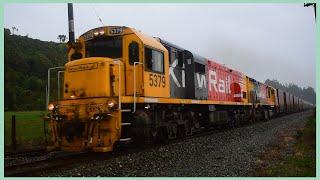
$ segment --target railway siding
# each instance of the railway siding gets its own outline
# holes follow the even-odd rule
[[[80,162],[72,166],[57,168],[52,170],[38,172],[33,175],[48,176],[246,176],[252,169],[259,154],[263,153],[269,144],[277,142],[283,131],[289,128],[300,127],[304,126],[307,118],[312,112],[308,111],[307,112],[297,113],[282,117],[273,119],[266,122],[259,122],[252,125],[224,131],[205,136],[193,138],[159,147],[144,150],[116,157],[107,157],[104,159],[95,159],[91,161]]]

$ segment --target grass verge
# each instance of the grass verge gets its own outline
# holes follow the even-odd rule
[[[4,123],[5,149],[9,149],[11,145],[11,123],[12,115],[16,115],[16,137],[18,146],[28,146],[37,145],[41,144],[44,140],[44,127],[42,118],[45,113],[45,111],[21,111],[17,112],[5,112],[4,115]]]
[[[272,146],[269,150],[263,154],[258,161],[265,162],[264,165],[260,166],[255,171],[253,174],[254,176],[291,177],[315,177],[316,173],[316,118],[313,116],[308,119],[306,124],[304,128],[297,130],[295,135],[289,135],[284,136],[282,141],[280,144]]]

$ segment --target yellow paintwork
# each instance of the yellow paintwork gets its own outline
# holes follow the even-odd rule
[[[248,84],[247,80],[247,76],[243,75],[242,78],[242,80],[243,84],[241,84],[242,94],[242,96],[245,91],[246,95],[246,98],[244,98],[243,95],[241,99],[243,103],[249,103],[249,95],[248,97],[249,93],[248,88],[247,82]]]
[[[256,102],[257,107],[259,105],[269,105],[274,106],[275,104],[276,97],[275,92],[276,92],[275,89],[269,86],[268,85],[268,90],[270,93],[270,97],[265,99],[265,102],[259,102],[259,98],[258,97],[258,102]],[[249,79],[249,77],[246,77],[246,78],[248,93],[249,97],[248,95],[249,101],[247,102],[252,102],[252,98],[255,98],[252,96],[252,92],[254,92],[254,88],[255,86]]]
[[[248,102],[253,102],[253,97],[254,99],[253,94],[254,88],[254,84],[250,81],[248,76],[246,76],[247,90]]]
[[[135,34],[125,36],[124,56],[126,60],[126,83],[127,90],[126,88],[127,95],[133,95],[133,88],[134,84],[133,73],[133,65],[130,65],[129,62],[128,48],[130,43],[134,41],[138,42],[140,51],[139,55],[141,64],[136,64],[136,82],[137,92],[136,90],[138,96],[161,97],[170,97],[169,78],[169,61],[168,52],[162,44],[155,39],[140,32],[133,29],[131,30]],[[144,54],[144,47],[150,47],[157,50],[164,52],[164,74],[162,74],[146,71],[144,68],[145,63]],[[158,77],[164,77],[166,82],[164,87],[162,86],[150,86],[150,75],[155,75]]]
[[[117,75],[118,66],[111,69],[109,65],[115,63],[113,59],[107,58],[85,58],[80,60],[68,62],[65,66],[64,79],[64,84],[63,99],[71,99],[75,96],[76,97],[80,97],[84,98],[91,97],[108,97],[113,95],[114,90],[110,88],[110,76],[113,71],[114,70]],[[119,85],[117,80],[115,85]],[[118,94],[118,90],[114,93]],[[121,91],[124,92],[124,89]]]
[[[276,89],[270,86],[268,86],[268,89],[270,93],[270,96],[267,100],[267,104],[270,105],[275,106],[276,104]]]

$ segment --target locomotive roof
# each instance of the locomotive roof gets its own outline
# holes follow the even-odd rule
[[[159,39],[160,42],[169,46],[173,47],[177,49],[183,50],[187,50],[179,46],[169,42],[158,37],[154,37],[154,38]]]
[[[197,54],[193,53],[192,52],[194,60],[194,61],[201,64],[206,64],[206,58],[203,57]]]
[[[96,30],[103,29],[107,32],[106,33],[110,34],[109,29],[118,28],[122,28],[120,32],[121,33],[115,34],[111,34],[112,35],[121,35],[133,33],[136,34],[143,43],[160,50],[164,51],[166,50],[164,46],[158,41],[154,38],[153,37],[141,32],[142,31],[136,30],[136,29],[124,26],[103,26],[95,28],[94,28],[87,31],[80,36],[80,37],[84,37],[86,34],[94,32]]]

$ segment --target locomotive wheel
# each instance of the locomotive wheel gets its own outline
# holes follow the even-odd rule
[[[230,129],[234,129],[236,126],[236,120],[237,119],[233,118],[229,121],[229,127]]]
[[[167,129],[166,127],[160,127],[157,134],[157,143],[162,144],[167,144],[169,141]]]
[[[252,109],[251,114],[250,123],[248,124],[251,124],[255,123],[257,116],[256,118],[257,110],[256,109]]]
[[[169,124],[169,129],[170,129],[168,133],[168,138],[171,139],[176,139],[177,137],[178,128],[178,124],[174,123],[170,123],[172,124]]]
[[[269,119],[270,121],[269,114],[269,113],[267,109],[263,110],[263,116],[264,120],[268,121]]]
[[[183,139],[186,135],[186,133],[185,126],[183,125],[179,125],[181,126],[178,126],[177,134],[177,138],[179,139]]]
[[[238,112],[236,115],[236,127],[239,127],[241,124],[241,116],[240,118],[241,114]]]
[[[272,118],[270,118],[270,113],[268,109],[267,112],[267,119],[268,121]]]
[[[151,136],[150,129],[150,119],[147,113],[146,113],[142,111],[137,111],[135,115],[134,116],[134,120],[132,126],[132,134],[135,144],[138,144],[136,145],[141,146],[146,143],[146,141],[150,139],[150,134]]]

